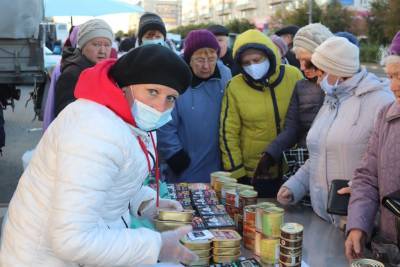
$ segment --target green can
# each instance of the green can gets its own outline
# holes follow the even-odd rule
[[[270,208],[265,209],[262,218],[262,232],[266,237],[271,238],[279,238],[281,234],[281,227],[283,224],[284,209],[277,207],[272,207]]]

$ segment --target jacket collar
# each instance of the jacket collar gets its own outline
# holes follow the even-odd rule
[[[393,120],[400,118],[400,105],[396,100],[390,107],[387,112],[385,119],[387,122],[391,122]]]

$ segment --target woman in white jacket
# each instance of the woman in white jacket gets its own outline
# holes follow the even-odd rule
[[[184,62],[170,50],[158,45],[150,45],[132,50],[117,61],[111,59],[100,63],[82,73],[75,88],[76,101],[67,106],[50,126],[40,141],[29,165],[23,174],[9,206],[3,227],[0,255],[0,267],[22,267],[26,266],[49,267],[90,266],[139,266],[143,264],[154,264],[158,261],[175,262],[189,262],[197,258],[179,243],[179,238],[189,232],[191,227],[161,234],[144,228],[129,229],[130,215],[154,217],[156,213],[156,191],[141,185],[157,161],[155,139],[151,132],[169,121],[175,99],[191,84],[191,72]],[[158,207],[182,209],[178,202],[161,199]]]
[[[342,37],[331,37],[319,46],[312,56],[311,62],[319,69],[318,82],[326,94],[323,104],[307,136],[307,147],[309,151],[309,158],[306,162],[280,189],[277,197],[279,202],[283,204],[294,204],[301,200],[305,194],[309,191],[314,212],[323,219],[340,226],[340,217],[327,214],[328,191],[332,181],[336,179],[351,179],[355,170],[358,166],[365,151],[378,113],[382,108],[395,100],[387,81],[382,81],[364,68],[360,69],[359,58],[359,48]]]

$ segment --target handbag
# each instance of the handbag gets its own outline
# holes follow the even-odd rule
[[[391,211],[396,217],[400,217],[400,190],[398,190],[388,195],[383,197],[382,201],[382,205]]]
[[[348,180],[333,180],[331,184],[328,196],[327,212],[330,214],[340,215],[343,216],[347,216],[347,212],[350,196],[350,194],[347,194],[341,195],[336,192],[342,188],[347,187],[348,187]]]

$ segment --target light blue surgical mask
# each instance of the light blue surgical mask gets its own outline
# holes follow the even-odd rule
[[[248,66],[244,66],[243,68],[247,74],[249,74],[254,80],[258,80],[262,78],[268,71],[270,67],[270,63],[268,59],[267,59],[263,61],[263,62],[255,64],[252,64]]]
[[[131,111],[136,123],[139,128],[145,131],[152,131],[157,129],[163,126],[172,120],[171,111],[172,113],[172,108],[169,109],[163,112],[161,112],[135,99],[131,107]]]
[[[322,80],[320,84],[321,89],[328,95],[333,95],[334,91],[337,87],[339,82],[339,79],[337,79],[334,85],[329,84],[328,79],[328,75],[325,75],[325,76]]]
[[[142,45],[146,45],[157,44],[162,46],[166,46],[165,40],[162,38],[158,38],[160,39],[142,39]]]

